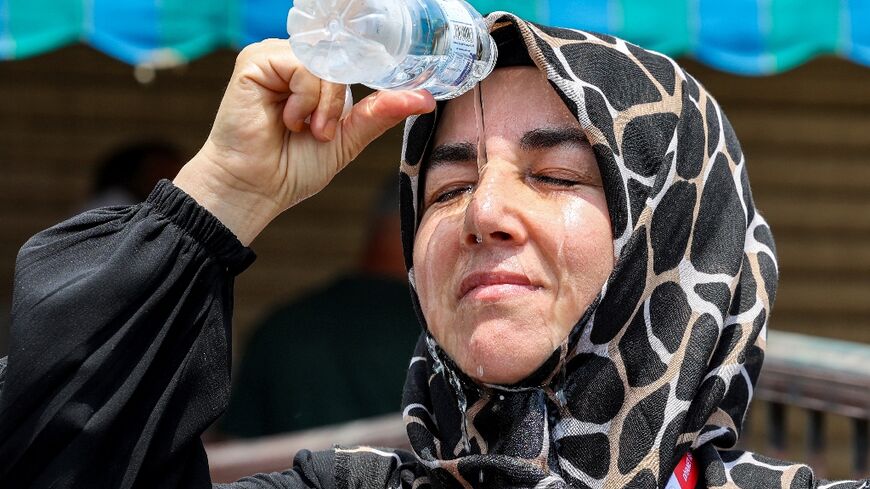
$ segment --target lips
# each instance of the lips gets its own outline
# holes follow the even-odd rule
[[[511,272],[499,271],[492,271],[490,272],[477,272],[467,275],[460,283],[458,299],[462,299],[469,295],[486,295],[480,298],[489,298],[489,296],[501,296],[510,294],[513,292],[522,292],[525,290],[533,290],[538,289],[527,276]]]

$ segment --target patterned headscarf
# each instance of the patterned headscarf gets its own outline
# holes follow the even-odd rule
[[[518,384],[507,386],[480,385],[461,372],[425,328],[410,367],[403,400],[404,417],[414,456],[370,450],[371,460],[392,458],[393,474],[390,485],[450,487],[663,487],[688,450],[700,461],[701,480],[709,487],[813,487],[811,469],[729,449],[737,442],[763,359],[768,317],[775,293],[778,273],[772,234],[753,204],[743,153],[731,126],[715,100],[673,60],[609,36],[540,26],[499,11],[486,18],[499,47],[500,64],[532,64],[539,68],[579,122],[594,150],[602,176],[614,239],[615,268],[600,293],[567,338],[538,370]],[[401,173],[401,203],[405,256],[413,286],[412,251],[427,160],[438,118],[438,110],[407,121]],[[351,472],[339,470],[339,479],[355,478]],[[412,297],[425,327],[416,292]]]

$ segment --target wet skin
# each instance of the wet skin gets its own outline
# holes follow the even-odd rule
[[[413,256],[416,288],[428,327],[437,341],[465,373],[483,383],[510,384],[524,379],[543,363],[565,338],[604,284],[614,265],[612,232],[599,170],[592,150],[579,124],[540,72],[532,67],[499,68],[482,83],[486,156],[478,162],[474,94],[470,92],[446,104],[437,132],[425,182],[422,220],[416,236]]]

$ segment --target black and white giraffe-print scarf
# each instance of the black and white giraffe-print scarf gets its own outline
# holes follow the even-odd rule
[[[502,387],[478,385],[460,372],[427,332],[422,337],[410,366],[403,399],[404,418],[414,454],[371,449],[337,450],[338,480],[350,486],[382,480],[390,487],[508,487],[645,488],[664,487],[683,455],[691,451],[699,464],[701,487],[773,488],[864,487],[858,481],[827,484],[815,479],[810,468],[731,449],[737,442],[764,356],[767,322],[776,289],[778,271],[772,234],[752,201],[744,157],[729,121],[706,90],[671,59],[609,36],[536,25],[499,11],[486,18],[500,47],[499,59],[523,58],[543,71],[581,125],[593,147],[602,174],[614,238],[615,268],[600,294],[566,340],[541,368],[520,384]],[[428,149],[437,123],[437,111],[407,121],[401,173],[401,189],[404,249],[409,268]]]

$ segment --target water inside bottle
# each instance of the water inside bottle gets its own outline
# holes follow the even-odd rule
[[[358,82],[375,79],[383,75],[385,69],[396,64],[396,58],[404,48],[403,22],[404,16],[395,2],[384,2],[344,0],[296,0],[288,15],[288,32],[292,32],[291,40],[295,53],[315,75],[327,80],[339,83]]]
[[[458,41],[459,36],[452,34],[447,19],[443,14],[440,0],[422,0],[406,3],[400,0],[296,0],[288,15],[288,31],[291,35],[290,42],[296,55],[314,75],[326,80],[344,84],[361,83],[376,89],[428,89],[438,101],[455,97],[469,89],[473,83],[487,75],[492,68],[496,54],[494,45],[487,33],[480,34],[477,53],[469,52],[468,40]]]

